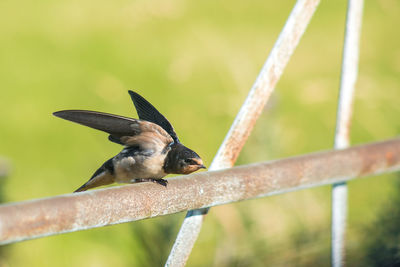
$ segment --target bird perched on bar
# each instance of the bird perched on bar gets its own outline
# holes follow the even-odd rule
[[[131,183],[152,181],[167,187],[167,180],[162,179],[168,174],[189,174],[205,167],[202,160],[198,154],[181,143],[171,124],[156,108],[140,95],[135,92],[128,90],[138,114],[139,119],[130,118],[101,112],[81,110],[65,110],[52,113],[57,117],[84,125],[108,133],[110,141],[124,146],[121,152],[104,163],[85,184],[78,188],[75,192],[85,191],[92,188],[113,183]]]

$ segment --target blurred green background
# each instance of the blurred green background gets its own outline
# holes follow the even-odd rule
[[[61,0],[55,1],[1,0],[0,8],[0,154],[10,162],[11,173],[1,181],[2,200],[7,202],[46,197],[72,192],[90,177],[105,160],[119,152],[121,147],[108,141],[103,133],[55,118],[50,113],[63,109],[87,109],[137,117],[127,93],[128,89],[136,90],[152,103],[172,122],[182,141],[201,155],[208,167],[284,24],[295,1],[213,1],[153,0],[125,1]],[[242,153],[238,165],[269,160],[332,148],[346,11],[346,1],[322,1]],[[329,266],[330,234],[330,186],[318,188],[213,208],[207,217],[199,239],[188,262],[188,266]],[[33,240],[1,247],[0,266],[159,266],[165,262],[184,215],[182,213],[148,220]],[[376,141],[394,137],[400,132],[400,40],[398,26],[400,22],[400,2],[395,0],[365,1],[360,61],[351,138],[353,144]],[[369,266],[376,258],[373,253],[387,244],[385,236],[395,237],[391,244],[396,248],[396,236],[379,222],[379,217],[395,225],[399,217],[387,215],[399,214],[393,203],[400,207],[399,186],[394,174],[349,182],[349,215],[346,253],[348,266]],[[374,242],[374,235],[381,236],[380,243]],[[399,252],[395,249],[388,257]]]

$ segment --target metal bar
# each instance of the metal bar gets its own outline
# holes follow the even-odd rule
[[[344,44],[342,66],[340,89],[337,116],[335,138],[334,147],[337,149],[342,149],[349,146],[350,127],[352,114],[352,106],[355,84],[357,79],[359,51],[359,44],[361,29],[362,18],[363,0],[349,0],[346,21],[346,28]],[[347,187],[346,183],[333,184],[332,191],[332,219],[331,226],[332,230],[331,247],[331,266],[336,267],[344,266],[345,250],[345,238],[347,214]]]
[[[348,204],[347,200],[348,192],[347,185],[345,182],[343,183],[332,184],[332,194],[331,227],[331,266],[336,267],[340,267],[344,264],[345,252],[345,235],[346,231],[347,209]]]
[[[233,166],[242,148],[246,141],[281,75],[313,15],[320,0],[298,0],[289,17],[269,56],[251,89],[247,97],[217,153],[210,167],[210,170],[218,170],[231,167]],[[184,266],[189,256],[200,231],[202,224],[204,215],[208,213],[208,209],[196,211],[189,211],[186,216],[168,258],[165,266]]]
[[[334,150],[267,162],[236,167],[219,171],[203,172],[169,179],[168,187],[164,187],[151,183],[142,183],[102,189],[23,202],[0,205],[0,243],[4,244],[62,233],[70,232],[155,217],[193,209],[198,209],[250,199],[289,192],[306,188],[341,182],[360,176],[372,175],[391,171],[400,170],[400,138],[369,144],[341,150]]]

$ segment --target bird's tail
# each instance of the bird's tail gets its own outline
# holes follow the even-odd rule
[[[110,174],[109,172],[105,171],[96,176],[92,178],[91,179],[76,190],[75,189],[74,193],[79,192],[85,191],[92,188],[96,187],[110,184],[114,183],[115,179],[114,175]]]
[[[84,184],[76,190],[75,189],[74,193],[85,191],[88,189],[86,184],[88,183],[86,183]]]

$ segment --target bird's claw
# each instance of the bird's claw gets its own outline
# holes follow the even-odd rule
[[[154,178],[150,179],[152,182],[159,184],[165,187],[167,187],[168,181],[163,179],[152,179]]]

